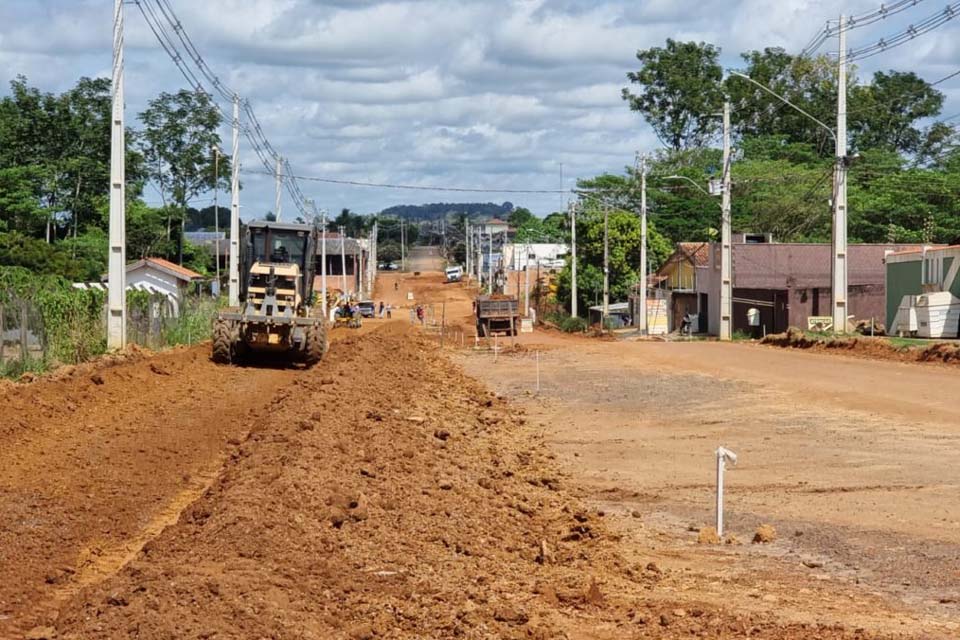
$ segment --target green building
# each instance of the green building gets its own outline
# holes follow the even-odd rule
[[[889,253],[885,255],[886,325],[891,336],[898,331],[894,325],[898,310],[905,296],[917,296],[924,293],[947,292],[960,299],[960,278],[957,273],[960,269],[960,246],[949,246],[945,247],[929,247]]]

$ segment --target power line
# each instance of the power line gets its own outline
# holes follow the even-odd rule
[[[214,92],[224,99],[232,101],[236,93],[224,84],[205,61],[189,36],[168,0],[133,0],[151,31],[194,91],[207,97],[225,120],[229,121],[233,119],[219,104],[214,96]],[[248,100],[243,100],[242,105],[249,124],[244,123],[241,127],[242,133],[250,143],[257,157],[267,170],[271,169],[279,154],[264,133],[261,125]],[[306,199],[293,178],[283,180],[300,214],[307,215]],[[194,63],[200,75],[187,63],[187,58]],[[211,92],[206,83],[214,87]],[[287,162],[287,172],[292,175]],[[176,39],[170,34],[169,30],[173,31]],[[186,53],[186,57],[182,54],[181,47]]]
[[[936,29],[957,17],[960,12],[960,2],[955,2],[941,11],[926,18],[918,23],[910,25],[907,29],[896,33],[886,38],[882,38],[873,44],[850,51],[847,57],[848,62],[865,59],[881,53],[911,41],[920,36]]]
[[[500,188],[473,188],[415,185],[368,182],[361,181],[336,179],[313,176],[292,175],[288,176],[299,180],[351,186],[405,190],[452,192],[483,193],[537,194],[559,194],[570,193],[572,191],[556,189],[522,189]],[[266,171],[244,170],[243,173],[274,176],[274,171]]]
[[[848,17],[842,31],[845,32],[870,25],[911,8],[924,0],[901,0],[890,4],[883,4],[877,9],[858,15]],[[825,24],[824,28],[815,34],[801,52],[800,57],[806,57],[812,54],[830,38],[838,35],[842,32],[839,24],[832,26],[834,21],[828,20]]]

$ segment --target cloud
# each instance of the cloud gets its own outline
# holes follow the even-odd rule
[[[300,175],[394,183],[509,189],[556,189],[562,163],[566,188],[576,179],[630,166],[635,151],[654,151],[659,144],[648,127],[619,97],[628,71],[636,69],[636,50],[661,45],[666,38],[712,42],[721,47],[724,67],[738,66],[740,52],[775,45],[797,52],[838,9],[831,0],[730,0],[705,6],[698,0],[246,0],[165,0],[177,12],[196,47],[223,82],[251,102],[270,140]],[[105,75],[110,67],[112,1],[106,0],[6,0],[0,4],[0,71],[7,80],[21,73],[45,90],[60,91],[70,87],[80,75]],[[186,85],[134,6],[126,3],[127,116],[132,125],[151,97]],[[395,191],[347,187],[303,180],[300,189],[324,208],[373,211],[402,202],[509,199],[544,214],[561,206],[563,197],[548,195],[514,196]],[[891,53],[865,62],[859,72],[863,79],[877,69],[913,70],[932,80],[956,70],[960,25],[949,25]],[[245,172],[242,202],[245,217],[261,215],[273,207],[272,178]],[[850,33],[851,46],[861,46],[932,12],[923,4],[902,15]],[[960,77],[942,86],[949,98],[945,113],[960,112]],[[875,9],[880,0],[852,0],[844,8],[855,13]],[[244,142],[241,157],[246,171],[264,170]],[[821,51],[836,48],[832,40]]]

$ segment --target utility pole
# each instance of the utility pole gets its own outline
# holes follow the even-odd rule
[[[721,237],[721,281],[720,304],[720,326],[719,339],[728,342],[732,337],[732,261],[731,230],[731,192],[732,186],[731,175],[730,102],[724,102],[723,111],[723,175]]]
[[[276,171],[275,176],[276,180],[275,199],[275,215],[277,223],[281,221],[281,207],[282,171],[282,157],[278,154],[276,157]]]
[[[526,249],[526,254],[523,261],[524,269],[524,278],[525,282],[524,291],[524,308],[523,313],[524,317],[528,317],[529,313],[529,298],[530,288],[529,265],[530,246],[527,242]]]
[[[126,347],[126,306],[125,213],[125,145],[124,112],[124,61],[123,57],[124,27],[123,0],[115,0],[114,9],[112,91],[110,194],[109,200],[108,304],[107,345],[109,350],[120,350]]]
[[[405,272],[406,269],[405,264],[405,244],[404,221],[402,216],[400,220],[401,240],[401,272]]]
[[[571,303],[571,317],[578,317],[578,299],[577,276],[577,262],[576,239],[576,211],[577,205],[571,201],[568,205],[568,209],[571,217],[571,255],[572,259],[571,266],[571,292],[572,296]]]
[[[837,104],[836,161],[834,187],[832,238],[833,251],[832,270],[832,307],[833,329],[835,333],[845,333],[847,328],[847,287],[848,283],[847,262],[847,116],[846,108],[847,88],[847,60],[845,16],[841,15],[839,23],[838,95]]]
[[[321,282],[322,310],[325,321],[328,317],[327,279],[327,252],[326,219],[326,209],[321,209]]]
[[[240,244],[239,237],[240,233],[239,202],[239,171],[240,167],[239,152],[239,96],[234,95],[233,102],[232,141],[232,150],[231,167],[232,171],[231,186],[231,207],[229,251],[229,264],[228,303],[230,307],[239,307],[239,252]]]
[[[640,160],[641,202],[641,228],[640,279],[640,315],[639,330],[641,335],[648,335],[647,316],[647,214],[646,189],[646,156],[642,156]]]
[[[493,243],[493,231],[489,231],[488,256],[488,281],[489,293],[493,295],[493,276],[494,272],[492,255]]]
[[[468,220],[464,220],[465,238],[465,269],[469,283],[469,279],[472,275],[472,265],[471,244],[472,244],[470,224]]]
[[[217,289],[217,293],[219,297],[221,283],[220,278],[220,250],[219,227],[219,207],[218,203],[219,185],[219,164],[220,150],[218,146],[214,145],[213,149],[214,155],[214,211],[215,233],[215,262]]]
[[[604,251],[603,274],[603,300],[601,324],[601,331],[604,331],[604,325],[609,313],[609,240],[608,233],[609,211],[609,204],[603,203],[604,221]]]
[[[347,290],[347,285],[345,261],[345,229],[343,225],[339,226],[339,231],[341,250],[341,277],[342,293],[346,298]]]

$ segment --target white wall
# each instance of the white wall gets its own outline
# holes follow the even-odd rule
[[[569,247],[561,243],[533,243],[529,244],[519,243],[508,245],[508,257],[512,270],[522,270],[528,266],[534,267],[542,260],[554,260],[569,253]],[[533,255],[533,258],[528,258],[529,255]]]
[[[128,271],[126,275],[127,286],[130,287],[140,283],[145,283],[157,288],[167,294],[178,296],[180,292],[178,279],[149,265],[145,265]]]

